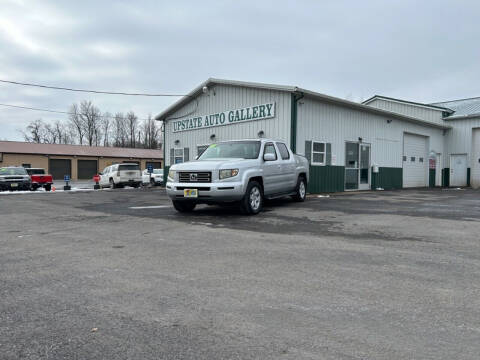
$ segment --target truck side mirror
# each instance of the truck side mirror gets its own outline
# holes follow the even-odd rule
[[[275,161],[276,159],[276,158],[275,154],[271,153],[265,153],[263,157],[264,161]]]

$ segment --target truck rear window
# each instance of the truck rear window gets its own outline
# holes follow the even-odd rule
[[[118,171],[127,171],[136,170],[140,170],[139,165],[133,164],[129,164],[131,165],[119,165]]]
[[[26,170],[29,175],[41,175],[45,174],[45,170],[43,169],[35,169],[27,168]]]

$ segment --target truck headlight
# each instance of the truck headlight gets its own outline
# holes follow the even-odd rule
[[[220,170],[219,174],[219,178],[220,180],[236,176],[237,175],[238,175],[239,170],[237,169],[227,169],[223,170]]]
[[[176,172],[175,170],[169,170],[168,175],[168,180],[174,181]]]

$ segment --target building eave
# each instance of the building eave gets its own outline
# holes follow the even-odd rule
[[[426,104],[395,98],[379,95],[375,95],[370,98],[362,102],[362,104],[367,105],[373,101],[377,99],[390,101],[400,103],[407,104],[438,111],[447,112],[451,114],[454,113],[454,110],[445,107],[435,106],[437,105]]]
[[[184,97],[177,101],[155,117],[155,120],[168,121],[168,116],[183,106],[202,93],[205,86],[222,85],[238,86],[279,91],[297,94],[303,94],[319,100],[344,106],[354,109],[380,115],[386,116],[397,119],[441,129],[450,129],[451,126],[439,124],[400,114],[377,108],[363,104],[323,94],[294,86],[289,86],[250,82],[210,78],[195,88]]]
[[[393,118],[409,122],[422,125],[426,125],[432,127],[446,130],[452,127],[448,125],[444,125],[427,121],[393,112],[381,109],[355,102],[334,97],[311,91],[304,89],[299,88],[298,91],[303,93],[313,98],[340,105],[354,109],[371,113],[383,116],[387,116]]]
[[[449,121],[460,120],[476,118],[480,118],[480,113],[474,113],[476,114],[471,114],[455,116],[444,117],[443,120],[445,121]]]

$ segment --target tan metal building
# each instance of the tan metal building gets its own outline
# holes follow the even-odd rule
[[[43,144],[9,141],[0,141],[0,167],[9,166],[20,166],[36,168],[43,168],[49,173],[53,175],[54,179],[63,179],[65,175],[69,175],[72,180],[82,180],[91,179],[93,175],[101,171],[106,167],[115,163],[130,162],[137,162],[143,171],[148,164],[152,164],[154,168],[163,168],[163,151],[161,150],[87,146],[75,145]]]

